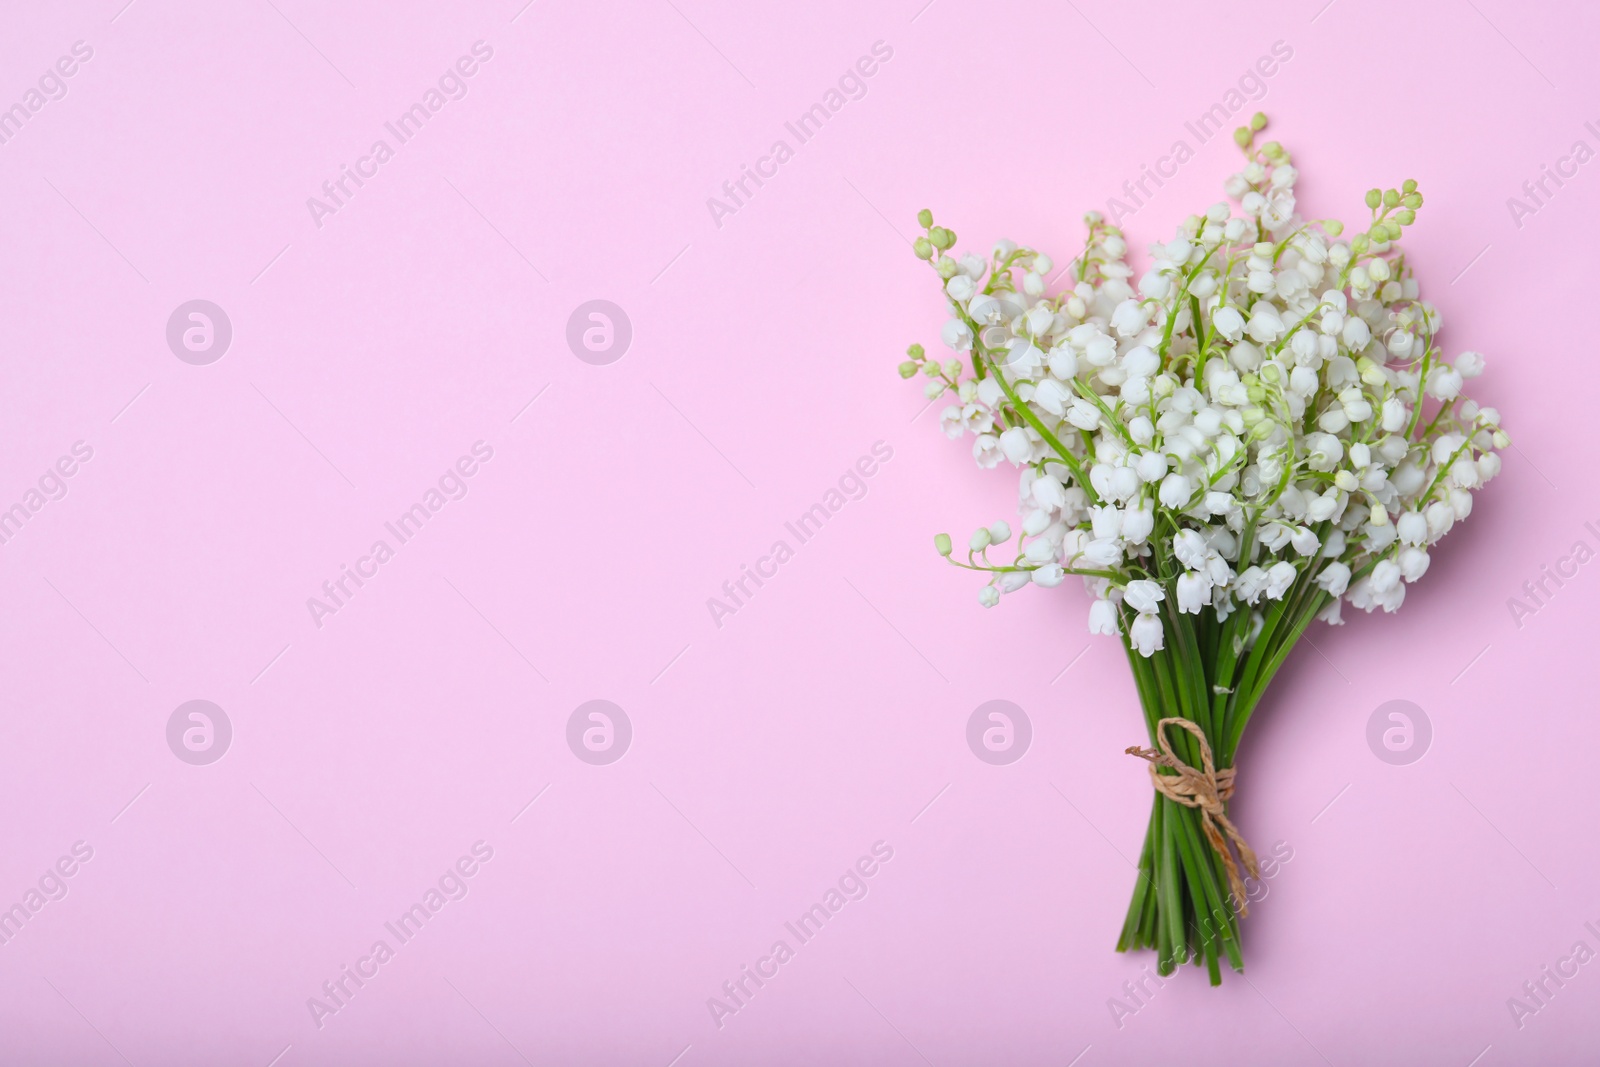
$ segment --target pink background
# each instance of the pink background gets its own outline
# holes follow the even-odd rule
[[[320,6],[303,0],[8,5],[0,41],[0,107],[18,99],[79,39],[94,55],[0,152],[0,507],[14,504],[80,439],[94,455],[1,551],[0,907],[16,903],[77,840],[94,855],[0,952],[0,1061],[22,1064],[1117,1064],[1588,1063],[1600,1041],[1600,963],[1590,963],[1519,1030],[1505,1002],[1600,923],[1594,804],[1597,566],[1585,567],[1519,628],[1506,604],[1599,521],[1592,448],[1597,161],[1518,227],[1505,201],[1591,132],[1600,15],[1581,4],[1300,2],[1201,11],[1187,4],[808,3],[776,9],[698,0]],[[1294,849],[1246,924],[1248,976],[1212,990],[1188,968],[1118,1027],[1107,1002],[1154,959],[1114,954],[1151,791],[1124,747],[1144,740],[1128,670],[1115,643],[1087,637],[1082,590],[1029,591],[985,612],[971,576],[940,564],[930,538],[1012,515],[1013,475],[978,471],[893,368],[908,341],[936,342],[943,309],[906,242],[924,205],[977,250],[1006,235],[1068,258],[1081,246],[1081,218],[1184,137],[1198,153],[1126,226],[1137,248],[1218,198],[1236,150],[1184,130],[1278,40],[1293,48],[1261,102],[1303,169],[1303,209],[1358,222],[1362,191],[1416,177],[1428,200],[1408,245],[1451,349],[1489,354],[1474,394],[1501,409],[1517,447],[1397,617],[1359,617],[1291,658],[1243,751],[1237,819],[1252,842]],[[480,439],[494,458],[320,630],[305,604]],[[493,59],[320,230],[305,205],[479,39]],[[306,1004],[479,839],[494,859],[320,1029]],[[706,1005],[879,840],[894,853],[850,904],[719,1030]],[[715,627],[705,605],[879,440],[894,458],[735,615]],[[705,205],[879,40],[894,54],[832,120],[719,228]],[[1000,697],[1026,708],[1035,737],[1019,763],[986,766],[964,741],[972,709]],[[1366,747],[1367,716],[1393,698],[1424,708],[1435,738],[1420,763],[1390,767]],[[179,362],[164,340],[172,309],[200,297],[226,309],[234,341],[209,367]],[[591,767],[566,745],[568,715],[595,697],[624,707],[635,735],[620,762]],[[216,701],[235,729],[221,761],[192,767],[167,748],[167,717],[188,699]],[[568,315],[593,298],[625,308],[634,340],[619,363],[582,363],[564,341]]]

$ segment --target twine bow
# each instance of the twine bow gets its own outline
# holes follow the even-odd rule
[[[1222,859],[1240,916],[1248,915],[1247,896],[1238,865],[1228,846],[1228,840],[1232,841],[1251,876],[1260,878],[1256,855],[1225,814],[1224,805],[1233,792],[1234,770],[1229,768],[1218,771],[1214,765],[1213,754],[1202,729],[1192,721],[1178,717],[1167,717],[1158,722],[1155,736],[1161,750],[1131,746],[1126,749],[1127,753],[1149,761],[1151,779],[1156,790],[1177,804],[1200,810],[1203,829],[1210,844]],[[1177,759],[1165,730],[1171,724],[1177,724],[1195,736],[1199,746],[1203,769],[1197,769]],[[1162,767],[1171,770],[1173,774],[1161,774]]]

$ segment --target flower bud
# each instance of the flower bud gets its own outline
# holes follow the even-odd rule
[[[946,533],[940,533],[935,536],[934,543],[937,552],[942,556],[947,557],[951,555],[953,548],[951,537]]]

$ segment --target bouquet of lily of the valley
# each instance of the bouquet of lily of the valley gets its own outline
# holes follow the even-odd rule
[[[1152,265],[1134,284],[1125,237],[1096,212],[1087,215],[1088,243],[1055,293],[1050,256],[1001,240],[988,258],[953,253],[957,237],[923,210],[914,252],[937,272],[950,311],[942,341],[964,357],[938,362],[914,344],[900,374],[926,376],[929,400],[951,395],[941,421],[947,436],[975,435],[974,458],[986,469],[1005,461],[1020,470],[1021,529],[1013,552],[1008,522],[978,528],[959,558],[948,534],[937,535],[935,548],[958,565],[990,576],[979,597],[986,606],[1029,584],[1051,587],[1080,574],[1091,595],[1089,630],[1122,639],[1144,710],[1151,746],[1128,749],[1146,760],[1156,795],[1119,949],[1155,948],[1162,975],[1192,957],[1220,984],[1222,958],[1241,971],[1239,919],[1247,912],[1244,873],[1257,874],[1255,855],[1226,812],[1241,737],[1272,679],[1313,619],[1339,625],[1343,605],[1394,612],[1430,564],[1429,548],[1472,511],[1472,492],[1498,473],[1507,439],[1496,411],[1461,396],[1463,381],[1484,369],[1476,351],[1447,360],[1438,342],[1440,312],[1422,299],[1398,239],[1423,202],[1415,182],[1365,193],[1371,217],[1364,231],[1345,240],[1342,223],[1298,216],[1290,154],[1276,142],[1257,143],[1267,119],[1259,114],[1234,134],[1246,164],[1225,183],[1230,198],[1184,220],[1171,242],[1151,246]]]

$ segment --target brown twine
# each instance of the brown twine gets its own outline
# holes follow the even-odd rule
[[[1256,855],[1225,814],[1224,805],[1234,791],[1234,768],[1217,770],[1214,765],[1213,754],[1202,729],[1192,721],[1178,717],[1167,717],[1157,723],[1156,738],[1161,750],[1131,746],[1125,752],[1151,762],[1150,774],[1156,790],[1177,804],[1200,809],[1203,829],[1210,844],[1222,859],[1241,917],[1248,915],[1247,896],[1239,868],[1224,836],[1231,839],[1251,876],[1260,878]],[[1176,724],[1192,733],[1199,742],[1203,771],[1184,763],[1176,757],[1165,731],[1168,724]],[[1160,773],[1162,768],[1174,771],[1170,775]]]

